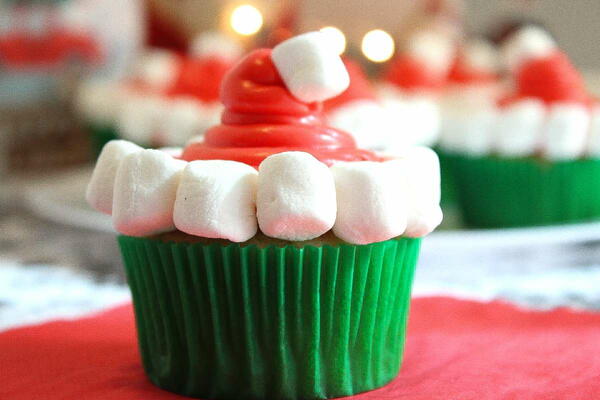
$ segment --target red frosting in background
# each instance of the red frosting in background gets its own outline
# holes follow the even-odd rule
[[[544,57],[528,60],[519,67],[515,74],[516,93],[502,100],[500,105],[506,105],[525,98],[537,98],[548,104],[559,102],[584,104],[589,106],[595,101],[590,97],[580,74],[563,52],[557,50],[549,55]]]
[[[397,57],[393,60],[385,75],[385,80],[407,91],[438,91],[445,83],[445,76],[436,72],[422,61],[405,54]]]
[[[324,109],[327,112],[350,102],[358,100],[369,100],[376,101],[376,97],[370,82],[360,65],[355,61],[348,59],[344,59],[344,63],[349,74],[350,78],[350,83],[348,88],[340,95],[328,100],[323,103]]]
[[[498,75],[492,71],[479,69],[469,64],[463,55],[459,55],[455,59],[449,71],[447,80],[451,83],[462,84],[490,84],[496,82],[498,79]]]
[[[228,70],[232,68],[232,63],[221,57],[212,56],[214,57],[190,58],[182,58],[180,65],[180,70],[176,79],[172,87],[168,90],[167,95],[172,96],[178,96],[187,95],[192,96],[205,103],[212,103],[219,100],[219,91],[221,83]]]
[[[272,61],[270,49],[259,49],[251,53],[239,62],[226,76],[221,87],[220,96],[225,108],[222,118],[222,124],[208,130],[202,143],[191,143],[184,151],[182,158],[187,161],[200,160],[229,160],[238,161],[256,167],[268,156],[285,151],[303,151],[311,154],[321,161],[329,165],[336,161],[356,161],[365,160],[382,161],[380,157],[369,151],[357,149],[353,138],[347,133],[325,126],[321,118],[321,103],[305,104],[293,97],[287,89]]]

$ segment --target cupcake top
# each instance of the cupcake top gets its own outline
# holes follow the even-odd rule
[[[498,81],[499,77],[498,71],[499,67],[499,61],[497,52],[493,45],[484,39],[473,39],[465,42],[457,51],[447,77],[448,84],[453,85],[469,85],[474,86],[494,84]]]
[[[595,100],[587,91],[580,73],[572,64],[565,53],[558,49],[553,39],[543,30],[533,27],[526,27],[514,34],[505,43],[502,50],[504,61],[511,73],[513,88],[508,94],[500,99],[494,108],[481,109],[479,113],[466,116],[457,126],[455,134],[442,138],[442,146],[450,150],[478,154],[495,154],[508,157],[535,156],[553,160],[566,160],[587,157],[598,157],[600,153],[600,111]]]
[[[121,233],[134,236],[147,236],[176,229],[194,236],[242,242],[249,240],[260,230],[265,236],[290,241],[303,241],[317,238],[331,231],[339,238],[349,243],[364,244],[382,241],[401,235],[413,237],[422,236],[434,229],[442,219],[439,204],[439,168],[436,154],[425,148],[410,149],[396,159],[358,148],[350,135],[325,125],[321,114],[322,102],[343,92],[348,86],[348,75],[340,57],[333,53],[319,32],[312,32],[285,41],[274,48],[255,50],[239,62],[226,76],[221,87],[220,96],[225,107],[220,124],[210,129],[203,141],[191,141],[179,157],[157,150],[143,150],[130,142],[114,141],[106,145],[99,159],[87,191],[87,200],[98,210],[112,215],[115,227]]]

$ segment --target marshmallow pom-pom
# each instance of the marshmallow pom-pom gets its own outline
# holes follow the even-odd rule
[[[129,155],[122,161],[117,171],[114,188],[113,201],[113,224],[116,230],[123,234],[133,236],[145,236],[174,230],[173,213],[177,189],[181,173],[187,162],[175,159],[162,151],[149,149],[140,151]]]
[[[283,240],[298,241],[313,239],[325,233],[331,229],[335,221],[336,215],[336,192],[333,177],[328,167],[306,152],[283,152],[268,157],[259,165],[259,171],[257,195],[257,216],[260,229],[265,235]]]
[[[171,146],[173,147],[161,147],[157,149],[169,155],[174,158],[181,158],[181,157],[183,153],[183,148],[181,147],[177,147]]]
[[[378,150],[385,148],[389,138],[399,133],[395,130],[399,130],[395,123],[392,112],[373,100],[356,100],[336,108],[327,115],[328,122],[333,127],[352,134],[359,148]]]
[[[540,136],[543,128],[546,112],[545,106],[541,101],[533,99],[527,99],[512,104],[503,109],[497,121],[495,133],[495,146],[496,150],[500,155],[507,156],[527,156],[533,154],[538,148]]]
[[[582,105],[578,104],[556,104],[551,106],[548,113],[542,137],[545,144],[544,153],[546,157],[552,160],[561,160],[578,158],[584,154],[586,145],[588,142],[588,133],[590,126],[590,113],[588,109]]]
[[[529,60],[544,57],[555,51],[557,47],[554,40],[547,31],[539,27],[533,26],[528,26],[519,30],[509,37],[509,38],[503,45],[501,51],[503,60],[506,67],[511,71],[515,71],[525,62]]]
[[[174,210],[174,224],[179,230],[189,234],[208,238],[225,239],[235,242],[243,242],[253,237],[257,231],[257,224],[255,206],[256,187],[258,174],[255,169],[245,164],[233,161],[215,160],[190,162],[183,171],[177,192]]]
[[[366,244],[384,241],[403,234],[407,223],[407,195],[397,183],[399,173],[395,170],[396,165],[389,162],[378,162],[363,161],[359,162],[337,162],[330,168],[335,180],[337,196],[337,215],[333,229],[334,234],[339,238],[349,243],[356,244]]]
[[[168,51],[162,50],[153,50],[142,55],[135,68],[134,75],[151,88],[155,90],[162,90],[172,85],[176,78],[179,67],[179,61],[176,55]]]
[[[426,65],[441,74],[445,74],[450,67],[454,56],[455,48],[453,41],[446,35],[433,31],[426,31],[419,32],[409,39],[406,50],[408,54],[422,61]]]
[[[594,158],[600,158],[600,107],[596,106],[593,110],[591,116],[589,135],[588,155]]]
[[[160,126],[164,121],[162,118],[164,109],[167,107],[165,101],[157,96],[152,96],[136,95],[129,98],[122,107],[117,118],[117,128],[121,137],[128,140],[145,145],[151,144],[155,139],[154,135],[162,130]]]
[[[441,193],[440,169],[438,155],[432,150],[425,147],[414,147],[407,150],[401,159],[387,161],[397,172],[396,180],[406,199],[408,212],[407,217],[407,225],[403,236],[412,237],[421,237],[430,233],[441,223],[443,216],[439,205]]]
[[[498,52],[492,43],[482,38],[478,38],[468,41],[464,46],[464,55],[467,65],[477,70],[494,72],[498,70],[500,61]]]
[[[108,215],[112,214],[113,198],[113,189],[118,168],[122,160],[127,156],[133,153],[140,152],[142,148],[133,143],[123,140],[114,140],[109,142],[103,147],[96,164],[86,191],[86,200],[93,208]]]
[[[190,54],[195,57],[219,57],[225,60],[233,62],[242,55],[242,49],[239,43],[232,38],[222,33],[215,31],[209,31],[198,35],[192,42],[190,49]]]
[[[284,41],[273,49],[271,57],[288,90],[299,100],[306,103],[321,101],[334,97],[342,93],[349,86],[349,75],[339,55],[332,49],[326,36],[320,32],[309,32]]]

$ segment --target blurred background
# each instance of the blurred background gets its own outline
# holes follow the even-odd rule
[[[89,209],[82,196],[94,161],[103,143],[115,137],[123,137],[148,147],[180,146],[219,119],[218,86],[220,78],[242,52],[260,46],[271,46],[297,33],[323,29],[341,54],[360,65],[371,85],[379,87],[395,58],[412,48],[417,33],[432,32],[459,45],[477,37],[492,49],[519,26],[533,24],[547,29],[581,71],[593,92],[600,88],[600,51],[595,41],[600,35],[600,3],[596,0],[370,0],[238,0],[78,0],[34,1],[0,0],[0,328],[62,316],[73,316],[128,299],[123,272],[109,218]],[[426,239],[415,289],[415,295],[445,294],[481,299],[501,298],[541,308],[563,305],[600,309],[600,294],[592,284],[600,275],[600,227],[588,224],[582,227],[474,231],[461,228],[460,219],[448,210],[446,228]],[[494,73],[501,74],[502,66],[494,66]],[[213,76],[198,82],[197,76]]]

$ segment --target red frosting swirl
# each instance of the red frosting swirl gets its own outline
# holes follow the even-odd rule
[[[452,65],[448,74],[448,81],[452,83],[463,84],[488,84],[496,82],[498,78],[496,73],[492,71],[476,68],[467,62],[464,56],[460,55],[455,58],[453,65]]]
[[[407,91],[438,91],[445,83],[445,76],[431,68],[423,62],[408,55],[400,55],[391,64],[386,74],[385,79],[389,82]]]
[[[501,105],[506,105],[524,98],[537,98],[548,104],[559,102],[580,103],[580,104],[591,105],[593,101],[587,92],[582,77],[563,52],[557,50],[549,55],[544,57],[533,59],[526,62],[517,70],[515,77],[517,89],[515,94],[501,101]]]
[[[220,96],[225,108],[222,118],[222,124],[208,130],[203,142],[190,144],[184,151],[182,158],[187,161],[216,159],[238,161],[256,167],[268,156],[285,151],[303,151],[311,154],[324,163],[329,164],[338,161],[381,160],[381,158],[369,151],[357,149],[353,138],[348,134],[324,125],[321,118],[321,103],[305,104],[296,99],[289,93],[271,60],[271,49],[258,49],[247,56],[227,74],[221,86]]]

